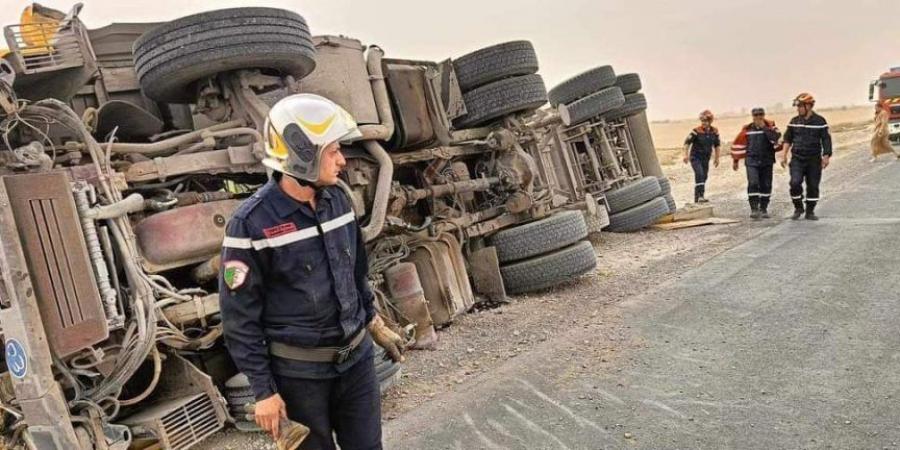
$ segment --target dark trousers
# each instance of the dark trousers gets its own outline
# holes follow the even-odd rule
[[[822,162],[821,157],[817,156],[811,157],[799,157],[795,155],[791,158],[790,165],[790,195],[795,206],[798,210],[802,210],[804,198],[803,187],[804,181],[806,185],[806,197],[805,195],[806,208],[811,211],[815,209],[816,205],[819,200],[819,186],[822,174]]]
[[[773,164],[756,164],[752,165],[746,165],[747,178],[748,182],[748,198],[752,210],[758,210],[766,211],[769,204],[772,190],[773,168]]]
[[[275,375],[278,391],[286,403],[288,418],[310,427],[310,434],[300,448],[304,450],[332,450],[336,448],[332,432],[336,434],[338,445],[344,450],[382,449],[381,438],[381,397],[372,357],[365,357],[337,378],[323,379],[306,379]]]
[[[705,196],[705,185],[708,178],[710,157],[709,155],[691,155],[691,164],[695,177],[695,202],[700,198]]]

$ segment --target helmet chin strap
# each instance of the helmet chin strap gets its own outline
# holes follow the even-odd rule
[[[289,178],[298,185],[302,187],[308,187],[317,190],[320,188],[316,184],[294,177],[286,173],[275,171],[272,172],[272,177],[276,182],[280,182],[285,177]]]

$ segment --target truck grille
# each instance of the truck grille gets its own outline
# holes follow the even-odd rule
[[[211,435],[223,427],[223,424],[216,413],[216,409],[211,398],[205,394],[198,394],[182,406],[170,412],[161,419],[161,431],[165,434],[169,449],[182,450],[187,449]]]

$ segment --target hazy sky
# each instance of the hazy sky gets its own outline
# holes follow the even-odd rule
[[[823,106],[867,103],[868,82],[889,67],[900,65],[900,0],[787,0],[783,2],[747,0],[559,0],[546,3],[532,0],[382,1],[320,0],[222,0],[212,1],[158,0],[137,2],[125,0],[86,0],[81,19],[92,29],[113,22],[162,21],[205,10],[238,6],[277,6],[295,10],[306,18],[314,34],[340,34],[381,46],[390,58],[441,60],[496,43],[525,38],[534,43],[548,88],[572,75],[598,65],[612,64],[619,73],[636,71],[642,75],[652,118],[688,117],[707,107],[719,112],[789,101],[799,91],[811,91]],[[2,0],[0,24],[14,23],[26,1]],[[44,5],[67,10],[73,3],[49,0]]]

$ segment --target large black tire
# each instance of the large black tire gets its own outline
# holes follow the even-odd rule
[[[671,193],[667,193],[662,197],[666,200],[669,211],[670,214],[674,214],[677,210],[677,205]]]
[[[399,365],[396,365],[396,369],[391,373],[386,375],[384,379],[379,379],[379,383],[380,393],[383,394],[390,388],[395,385],[398,384],[402,376],[402,370]]]
[[[502,263],[529,258],[568,246],[587,237],[587,227],[583,216],[580,211],[565,211],[543,219],[515,227],[503,230],[493,235],[490,239],[490,244],[497,249],[498,259]]]
[[[584,72],[564,81],[552,89],[548,94],[550,102],[553,106],[570,103],[576,100],[614,85],[616,81],[616,76],[612,66],[601,66]]]
[[[639,75],[635,73],[624,74],[618,75],[615,85],[621,89],[625,95],[637,93],[642,89],[642,83]]]
[[[625,95],[625,101],[624,105],[604,115],[604,118],[608,120],[616,120],[632,116],[646,110],[647,108],[647,102],[645,96],[639,93],[634,94]]]
[[[565,109],[570,121],[572,125],[584,122],[592,118],[600,116],[622,106],[625,102],[625,98],[620,89],[616,87],[610,87],[582,98],[571,103],[560,107]]]
[[[614,232],[631,232],[640,230],[655,223],[661,217],[669,213],[669,206],[665,198],[661,197],[657,197],[650,201],[635,207],[610,216],[610,223],[606,230]]]
[[[226,388],[225,393],[226,396],[235,397],[251,397],[254,395],[251,387],[245,387],[243,388],[234,389],[230,388]]]
[[[460,57],[453,62],[460,89],[465,92],[492,82],[511,77],[533,74],[538,71],[538,59],[532,44],[528,41],[513,41],[484,48]]]
[[[536,74],[532,74],[500,80],[469,91],[463,95],[467,113],[454,121],[454,125],[457,129],[468,128],[484,124],[498,118],[517,112],[536,109],[546,103],[547,99],[546,89],[542,77]]]
[[[234,407],[242,406],[249,403],[255,403],[256,400],[254,395],[251,393],[248,395],[233,395],[226,393],[225,396],[228,404]]]
[[[262,432],[262,429],[254,422],[250,422],[239,420],[235,422],[235,426],[238,431],[245,433],[255,433]]]
[[[195,95],[193,83],[201,79],[217,73],[241,69],[272,69],[299,79],[304,77],[315,69],[315,50],[305,19],[294,12],[275,8],[248,7],[217,10],[188,16],[163,24],[141,35],[134,43],[133,54],[136,71],[145,94],[153,100],[171,103],[191,103]]]
[[[662,195],[662,190],[660,186],[659,181],[656,177],[645,177],[641,179],[605,194],[610,213],[614,214],[632,208]]]
[[[661,191],[663,195],[670,194],[671,194],[671,184],[669,179],[665,177],[657,177],[657,179],[659,183]]]
[[[390,387],[400,380],[401,365],[394,362],[390,358],[386,358],[386,354],[383,348],[375,344],[374,347],[374,358],[376,378],[380,386],[380,391],[382,394]]]
[[[589,241],[581,241],[573,245],[551,253],[507,265],[501,267],[501,273],[506,290],[510,294],[524,293],[548,288],[593,270],[596,266],[597,262],[593,247]]]

